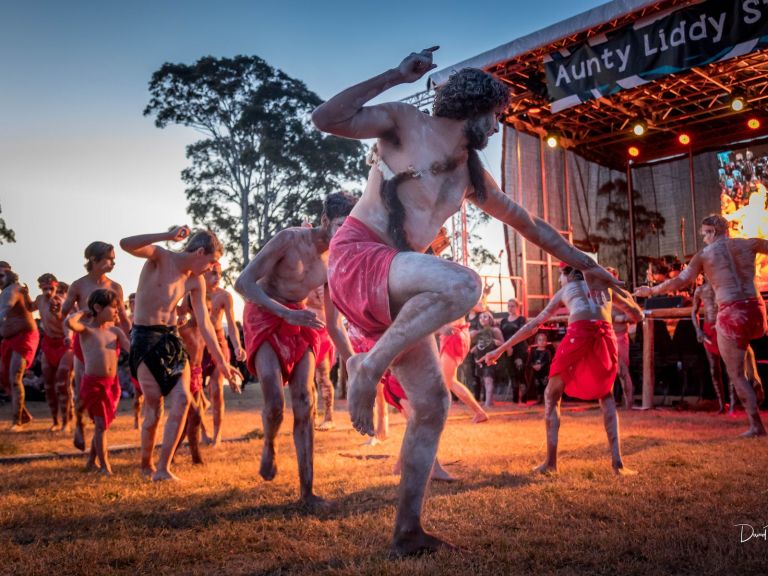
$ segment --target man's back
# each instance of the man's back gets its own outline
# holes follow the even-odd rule
[[[762,241],[755,239],[742,239],[722,238],[705,247],[700,253],[702,267],[715,292],[715,299],[719,305],[739,300],[758,297],[754,281],[755,271],[755,257],[758,252],[758,244]]]

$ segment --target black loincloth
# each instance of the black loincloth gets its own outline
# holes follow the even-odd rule
[[[133,325],[131,332],[130,369],[133,377],[137,379],[138,368],[141,363],[145,364],[158,384],[163,396],[167,396],[176,384],[183,372],[188,360],[187,352],[175,326],[157,325],[148,326],[138,325]]]

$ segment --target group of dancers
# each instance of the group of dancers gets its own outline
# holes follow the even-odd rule
[[[398,66],[340,92],[315,110],[311,118],[319,130],[345,138],[378,139],[365,190],[359,201],[343,192],[328,195],[319,227],[288,228],[275,235],[246,266],[234,285],[245,300],[243,347],[235,346],[262,386],[264,440],[259,474],[269,481],[278,471],[275,439],[283,419],[285,386],[291,394],[301,502],[315,510],[329,506],[313,489],[314,379],[330,340],[347,368],[349,413],[355,430],[374,436],[374,403],[381,394],[409,416],[400,454],[401,481],[392,544],[394,555],[410,555],[450,546],[422,528],[421,516],[428,482],[439,471],[435,457],[450,403],[449,388],[463,397],[455,370],[469,349],[463,318],[479,300],[482,282],[473,270],[427,253],[444,222],[468,200],[562,261],[561,288],[543,312],[482,360],[491,365],[501,353],[529,336],[561,304],[569,308],[569,329],[554,358],[545,397],[547,455],[538,472],[556,471],[561,394],[600,401],[610,444],[612,468],[619,474],[628,474],[621,457],[618,418],[611,390],[619,365],[617,342],[611,324],[614,307],[629,321],[637,321],[643,313],[615,276],[566,241],[552,226],[530,214],[504,194],[483,167],[478,154],[496,131],[510,97],[507,87],[487,72],[469,68],[458,71],[437,91],[431,116],[405,103],[367,104],[390,87],[417,80],[434,67],[434,47],[407,56]],[[221,380],[239,392],[239,378],[229,363],[208,307],[206,274],[215,268],[222,249],[211,231],[193,233],[185,226],[166,232],[123,238],[120,248],[146,261],[139,279],[131,325],[127,323],[121,287],[105,276],[114,264],[114,250],[89,259],[89,274],[71,286],[60,307],[55,287],[46,288],[37,305],[42,317],[46,308],[76,335],[83,353],[78,409],[93,413],[100,436],[92,452],[104,471],[109,469],[103,439],[111,417],[109,389],[114,385],[117,347],[130,348],[131,371],[144,395],[144,418],[141,435],[141,468],[153,480],[174,479],[169,465],[186,425],[192,442],[200,423],[186,414],[200,413],[199,370],[203,347],[207,350]],[[730,240],[719,216],[704,219],[701,230],[707,245],[678,277],[653,288],[638,288],[636,296],[660,294],[694,282],[699,271],[707,275],[718,305],[715,335],[729,374],[750,418],[749,436],[765,435],[754,392],[744,377],[748,340],[765,332],[765,308],[754,283],[755,253],[768,253],[768,240]],[[25,422],[20,381],[34,338],[30,299],[9,268],[0,269],[0,334],[3,338],[3,377],[14,382],[14,427]],[[166,396],[168,412],[159,459],[155,467],[152,448]],[[156,243],[186,241],[180,252],[166,249]],[[179,313],[192,317],[179,330]],[[439,332],[443,341],[439,352],[434,334]]]

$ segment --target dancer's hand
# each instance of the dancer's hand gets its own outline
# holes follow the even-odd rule
[[[636,288],[632,296],[647,298],[653,296],[652,289],[650,286],[640,286]]]
[[[190,235],[191,231],[189,227],[185,225],[181,226],[177,226],[169,231],[170,237],[169,241],[177,242],[181,241],[185,239]]]
[[[697,341],[700,343],[705,343],[709,345],[713,344],[712,343],[711,341],[702,330],[698,329],[697,330]]]
[[[247,358],[247,354],[246,353],[243,349],[239,347],[235,347],[234,353],[235,357],[238,362],[245,362]]]
[[[290,310],[283,316],[284,320],[290,324],[300,326],[307,326],[311,328],[318,329],[324,328],[325,324],[317,316],[313,311],[306,309],[301,310]]]
[[[241,385],[242,377],[239,371],[228,364],[226,367],[226,372],[225,376],[229,383],[231,391],[236,394],[242,394],[242,389]]]
[[[498,349],[487,354],[478,360],[477,363],[480,364],[484,363],[489,366],[495,365],[503,352]]]
[[[626,296],[628,295],[620,288],[625,284],[616,278],[604,268],[598,265],[581,270],[589,289],[590,298],[600,304],[610,301],[610,296],[609,289],[615,290]]]
[[[404,82],[413,82],[421,78],[427,72],[438,67],[432,61],[433,54],[440,46],[433,46],[418,53],[412,53],[401,62],[398,69]]]

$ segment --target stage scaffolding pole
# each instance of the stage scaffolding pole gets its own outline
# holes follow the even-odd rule
[[[694,253],[698,251],[697,218],[696,213],[695,183],[694,174],[694,169],[692,148],[689,148],[689,172],[690,194],[693,219],[692,219],[694,246]],[[686,256],[684,253],[682,260],[685,260]]]
[[[633,291],[638,285],[637,281],[635,225],[634,218],[634,203],[632,179],[632,161],[627,162],[627,174],[626,178],[627,184],[628,208],[630,243],[630,268],[632,287]]]

